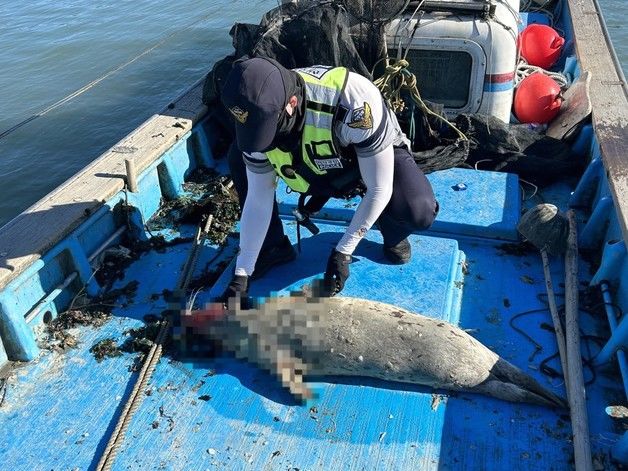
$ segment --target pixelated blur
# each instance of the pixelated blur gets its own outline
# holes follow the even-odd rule
[[[173,328],[173,339],[180,353],[188,357],[206,357],[218,351],[234,355],[238,359],[245,360],[276,375],[283,385],[296,397],[302,400],[312,398],[312,392],[304,382],[304,377],[312,366],[318,364],[323,345],[322,333],[325,327],[323,323],[326,297],[310,296],[298,291],[287,296],[251,299],[230,298],[228,305],[217,302],[209,303],[199,310],[181,309]]]

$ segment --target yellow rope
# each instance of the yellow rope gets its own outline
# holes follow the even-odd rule
[[[403,111],[405,107],[405,103],[401,96],[401,90],[409,90],[412,99],[419,107],[423,112],[443,122],[456,132],[461,140],[468,140],[466,136],[452,123],[443,117],[429,109],[422,99],[418,90],[416,78],[408,69],[409,63],[406,59],[395,60],[391,65],[386,57],[386,68],[383,75],[373,82],[378,88],[391,109],[396,113]],[[375,64],[375,68],[382,60]]]

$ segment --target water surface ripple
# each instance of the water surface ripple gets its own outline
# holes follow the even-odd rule
[[[71,101],[24,126],[0,141],[0,226],[45,195],[106,150],[204,75],[214,61],[231,51],[231,39],[227,34],[234,21],[258,22],[260,14],[278,4],[276,0],[120,0],[113,2],[82,0],[11,2],[0,0],[0,133],[87,84],[166,38],[162,45]],[[625,27],[624,0],[600,0],[608,27],[624,69],[628,64],[628,31]],[[205,17],[203,21],[188,29],[189,25]]]

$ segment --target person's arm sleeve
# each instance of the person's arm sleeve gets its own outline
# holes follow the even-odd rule
[[[391,145],[407,144],[407,140],[401,130],[395,115],[385,104],[380,92],[375,85],[366,78],[354,73],[350,73],[342,100],[342,105],[347,108],[344,117],[338,124],[336,130],[336,136],[341,146],[353,146],[357,153],[363,157],[368,157],[383,151]]]
[[[371,227],[375,223],[390,200],[392,194],[394,170],[394,147],[390,144],[388,147],[377,153],[364,157],[358,153],[358,162],[362,178],[367,188],[366,193],[355,212],[350,224],[345,233],[337,245],[336,250],[344,254],[351,255],[360,241]]]
[[[275,172],[256,173],[247,167],[248,189],[248,194],[242,212],[240,223],[240,252],[236,261],[235,275],[245,276],[251,276],[270,223],[273,208],[275,184]]]
[[[261,174],[273,171],[273,167],[267,157],[264,153],[256,152],[249,153],[243,152],[243,156],[246,168],[252,172],[257,174]]]

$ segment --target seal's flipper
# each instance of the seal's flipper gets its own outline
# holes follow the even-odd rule
[[[303,363],[301,359],[294,357],[284,350],[278,351],[278,360],[276,364],[276,373],[283,386],[286,387],[295,398],[302,402],[313,398],[313,394],[311,390],[304,381],[303,377],[306,372],[307,366]]]
[[[565,400],[549,391],[538,383],[535,379],[524,373],[518,368],[503,359],[499,359],[491,371],[488,379],[482,384],[478,386],[478,389],[489,394],[506,400],[518,402],[534,403],[563,408],[567,407]]]

